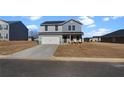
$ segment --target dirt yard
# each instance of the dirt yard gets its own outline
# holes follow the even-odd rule
[[[124,58],[124,44],[107,43],[106,43],[81,43],[83,44],[74,45],[76,44],[66,45],[60,45],[56,51],[54,55],[54,56],[59,57],[85,57],[100,58]]]
[[[36,42],[28,41],[0,41],[0,55],[5,55],[14,53],[21,50],[25,50],[24,49],[32,47],[36,45]]]

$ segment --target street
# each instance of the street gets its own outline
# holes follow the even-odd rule
[[[0,59],[0,76],[3,77],[119,77],[124,76],[124,63],[120,63],[100,62],[78,62],[74,61],[72,62],[56,61],[52,61],[36,60],[32,60],[14,59]]]

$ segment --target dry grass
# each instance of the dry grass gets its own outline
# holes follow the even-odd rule
[[[73,45],[60,45],[54,55],[54,56],[61,57],[87,57],[102,58],[124,58],[124,44],[120,44],[108,43],[81,43],[83,44]]]
[[[14,53],[18,51],[19,51],[32,47],[36,45],[36,43],[31,41],[0,41],[0,55],[5,55]]]

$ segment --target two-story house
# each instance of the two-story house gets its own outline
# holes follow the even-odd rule
[[[0,20],[0,40],[10,41],[15,40],[15,41],[18,40],[28,40],[28,30],[26,26],[20,21],[10,21]]]
[[[63,21],[47,21],[43,22],[40,26],[41,26],[39,34],[39,43],[42,44],[61,44],[65,43],[78,42],[82,42],[82,37],[83,33],[81,27],[82,27],[82,23],[79,22],[79,21],[72,19],[71,20]]]

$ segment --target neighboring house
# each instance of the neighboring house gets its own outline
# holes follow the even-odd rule
[[[104,35],[101,37],[101,42],[105,42],[118,43],[124,43],[124,29],[119,29],[121,30],[118,30],[114,32]]]
[[[0,40],[10,41],[9,40],[11,41],[14,40],[16,41],[17,40],[28,40],[28,30],[26,26],[20,21],[10,21],[0,20]]]
[[[92,38],[92,42],[101,42],[101,36],[93,36]]]
[[[90,37],[86,37],[85,39],[84,37],[84,42],[92,42],[92,38]]]
[[[41,31],[39,33],[39,43],[42,44],[60,44],[67,43],[78,42],[82,42],[82,37],[83,33],[81,28],[82,24],[82,23],[79,22],[79,21],[71,19],[72,20],[64,21],[47,21],[42,23],[41,26]]]
[[[84,42],[101,42],[101,36],[95,36],[91,37],[88,37],[84,38]]]

